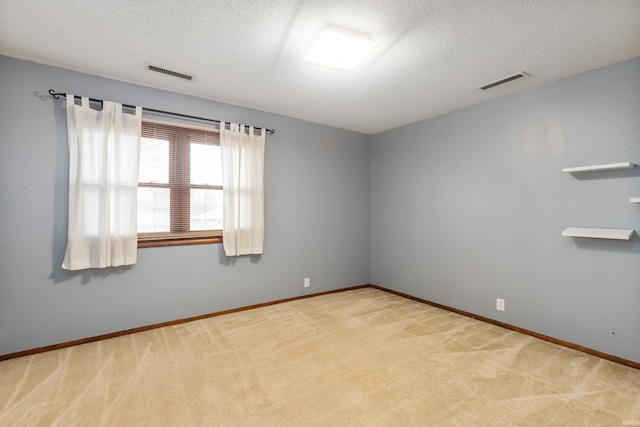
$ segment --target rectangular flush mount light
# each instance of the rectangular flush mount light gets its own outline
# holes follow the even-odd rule
[[[371,36],[368,34],[336,27],[329,27],[324,29],[314,49],[307,59],[308,62],[331,67],[350,70],[354,69],[376,45]]]

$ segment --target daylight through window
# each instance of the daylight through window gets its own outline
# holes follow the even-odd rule
[[[138,238],[140,247],[179,244],[205,243],[221,241],[223,207],[221,161],[219,133],[216,129],[208,130],[143,121],[140,148],[140,159],[138,193]]]

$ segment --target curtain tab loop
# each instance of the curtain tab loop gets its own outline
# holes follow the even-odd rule
[[[67,107],[73,107],[75,104],[75,98],[73,94],[66,94],[66,101]]]

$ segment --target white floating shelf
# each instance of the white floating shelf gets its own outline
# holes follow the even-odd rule
[[[635,230],[627,229],[612,229],[592,228],[588,228],[568,227],[562,232],[562,236],[571,237],[593,238],[602,239],[629,240],[633,234]]]
[[[631,197],[630,199],[630,203],[640,203],[640,196],[636,197]]]
[[[636,164],[629,162],[622,162],[620,163],[616,163],[596,165],[565,168],[562,169],[562,172],[567,173],[577,173],[582,172],[601,171],[633,168]]]

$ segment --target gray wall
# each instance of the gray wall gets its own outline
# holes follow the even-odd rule
[[[0,355],[155,323],[295,296],[369,283],[369,137],[363,135],[280,116],[124,83],[0,56]],[[204,245],[140,249],[138,262],[134,267],[76,272],[63,271],[60,267],[64,256],[67,228],[68,153],[66,139],[66,120],[62,100],[54,101],[46,92],[51,88],[60,91],[189,114],[276,128],[276,134],[267,138],[265,169],[265,253],[260,257],[225,258],[221,245]],[[311,288],[303,288],[303,277],[311,277]]]
[[[559,235],[567,225],[640,229],[640,206],[628,203],[629,196],[640,195],[640,169],[573,175],[561,173],[563,167],[624,161],[640,162],[640,58],[371,137],[275,115],[12,59],[0,56],[0,336],[1,354],[262,302],[367,283],[373,283],[636,361],[640,361],[640,236],[624,242],[564,238]],[[266,157],[266,252],[259,258],[226,259],[219,244],[141,249],[135,267],[71,273],[60,269],[66,241],[68,166],[64,105],[45,94],[49,89],[278,129],[267,141]],[[506,312],[495,311],[495,298],[506,299]],[[303,277],[311,277],[311,288],[302,288]]]
[[[566,226],[640,229],[640,204],[629,204],[629,196],[640,196],[640,166],[631,170],[570,175],[560,172],[563,167],[630,161],[640,165],[640,59],[635,59],[554,83],[544,87],[492,101],[374,136],[372,140],[371,185],[371,275],[372,283],[548,335],[631,360],[640,362],[640,237],[636,234],[631,241],[605,241],[560,237]],[[506,300],[506,312],[495,311],[496,297]]]

